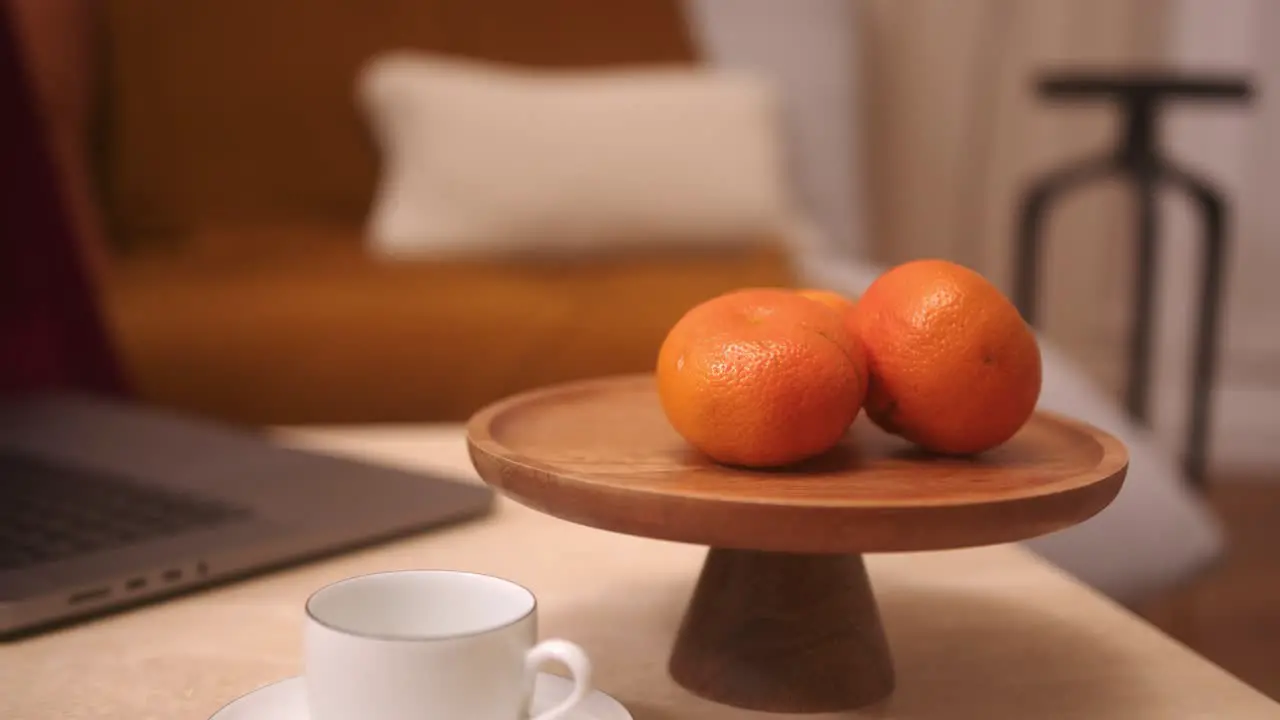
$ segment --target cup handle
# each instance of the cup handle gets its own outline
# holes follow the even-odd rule
[[[574,683],[573,689],[569,696],[558,705],[536,716],[531,720],[560,720],[585,699],[592,690],[592,665],[585,651],[580,646],[566,640],[554,639],[539,643],[526,654],[525,671],[531,688],[539,669],[545,662],[558,661],[568,668]]]

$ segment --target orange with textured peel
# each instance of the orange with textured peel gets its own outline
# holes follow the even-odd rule
[[[803,289],[796,291],[799,295],[823,304],[841,314],[852,332],[854,332],[853,321],[853,315],[856,305],[854,301],[837,292],[823,289]]]
[[[1041,358],[1036,338],[1015,307],[992,283],[973,270],[944,260],[920,260],[902,264],[880,275],[859,299],[854,314],[855,329],[866,354],[870,379],[866,401],[866,413],[878,426],[937,453],[964,455],[979,453],[1008,441],[1027,421],[1035,410],[1041,388]]]
[[[822,303],[842,313],[851,312],[857,304],[854,301],[837,292],[829,290],[808,288],[797,290],[797,294]]]
[[[674,429],[694,447],[720,463],[748,467],[777,467],[799,462],[825,452],[837,444],[859,412],[866,388],[865,374],[857,344],[839,314],[790,290],[763,288],[732,291],[694,306],[671,328],[660,349],[655,373],[661,407]]]

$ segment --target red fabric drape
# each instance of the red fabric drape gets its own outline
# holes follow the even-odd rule
[[[0,395],[55,389],[114,395],[126,394],[126,386],[98,313],[97,300],[80,254],[73,227],[60,195],[56,168],[49,154],[23,64],[12,19],[6,6],[0,4]]]

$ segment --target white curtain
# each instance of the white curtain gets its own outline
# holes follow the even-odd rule
[[[874,256],[888,263],[927,255],[950,258],[976,268],[1006,289],[1011,288],[1013,233],[1018,195],[1030,179],[1055,166],[1109,148],[1116,132],[1115,117],[1106,106],[1055,106],[1036,97],[1033,83],[1041,72],[1052,69],[1145,65],[1158,58],[1168,14],[1167,0],[865,0],[859,3],[861,40],[866,46],[866,93],[861,99],[869,149],[868,179]],[[1041,296],[1046,333],[1110,390],[1119,391],[1123,378],[1122,341],[1129,322],[1131,264],[1127,250],[1132,236],[1128,194],[1116,184],[1101,184],[1075,194],[1055,207],[1046,234],[1048,270]]]
[[[784,121],[798,200],[819,230],[824,249],[865,258],[868,247],[861,172],[865,165],[859,145],[861,122],[858,116],[859,76],[856,49],[856,3],[845,0],[688,0],[686,8],[701,51],[713,65],[749,70],[770,78],[783,95]]]
[[[698,44],[713,63],[759,71],[776,80],[783,93],[798,196],[830,248],[882,265],[928,255],[949,258],[975,267],[1007,290],[1012,288],[1012,254],[1017,200],[1029,181],[1052,167],[1111,148],[1119,131],[1114,107],[1105,103],[1064,105],[1037,98],[1033,83],[1044,70],[1077,68],[1182,67],[1195,70],[1246,68],[1257,76],[1261,93],[1253,108],[1189,108],[1168,113],[1163,146],[1179,160],[1221,184],[1231,194],[1234,251],[1229,266],[1222,361],[1212,442],[1218,463],[1280,463],[1280,363],[1280,282],[1280,245],[1269,241],[1280,228],[1280,205],[1269,199],[1280,160],[1280,136],[1264,130],[1280,124],[1280,45],[1265,41],[1280,29],[1280,3],[1262,0],[686,0]],[[1041,293],[1045,335],[1118,399],[1126,379],[1126,342],[1132,318],[1134,218],[1128,186],[1112,181],[1090,186],[1056,204],[1046,231],[1047,270]],[[1172,451],[1182,449],[1195,298],[1195,225],[1185,203],[1170,198],[1164,211],[1153,404],[1157,435]],[[843,285],[866,284],[866,276]]]

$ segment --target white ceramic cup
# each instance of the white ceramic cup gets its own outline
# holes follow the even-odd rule
[[[512,582],[487,575],[447,570],[417,570],[373,574],[346,579],[317,590],[306,602],[305,681],[310,720],[524,720],[530,716],[529,704],[538,667],[557,660],[570,670],[575,685],[568,699],[533,720],[557,720],[563,718],[591,692],[591,662],[581,647],[561,639],[537,643],[536,598],[529,590]]]

